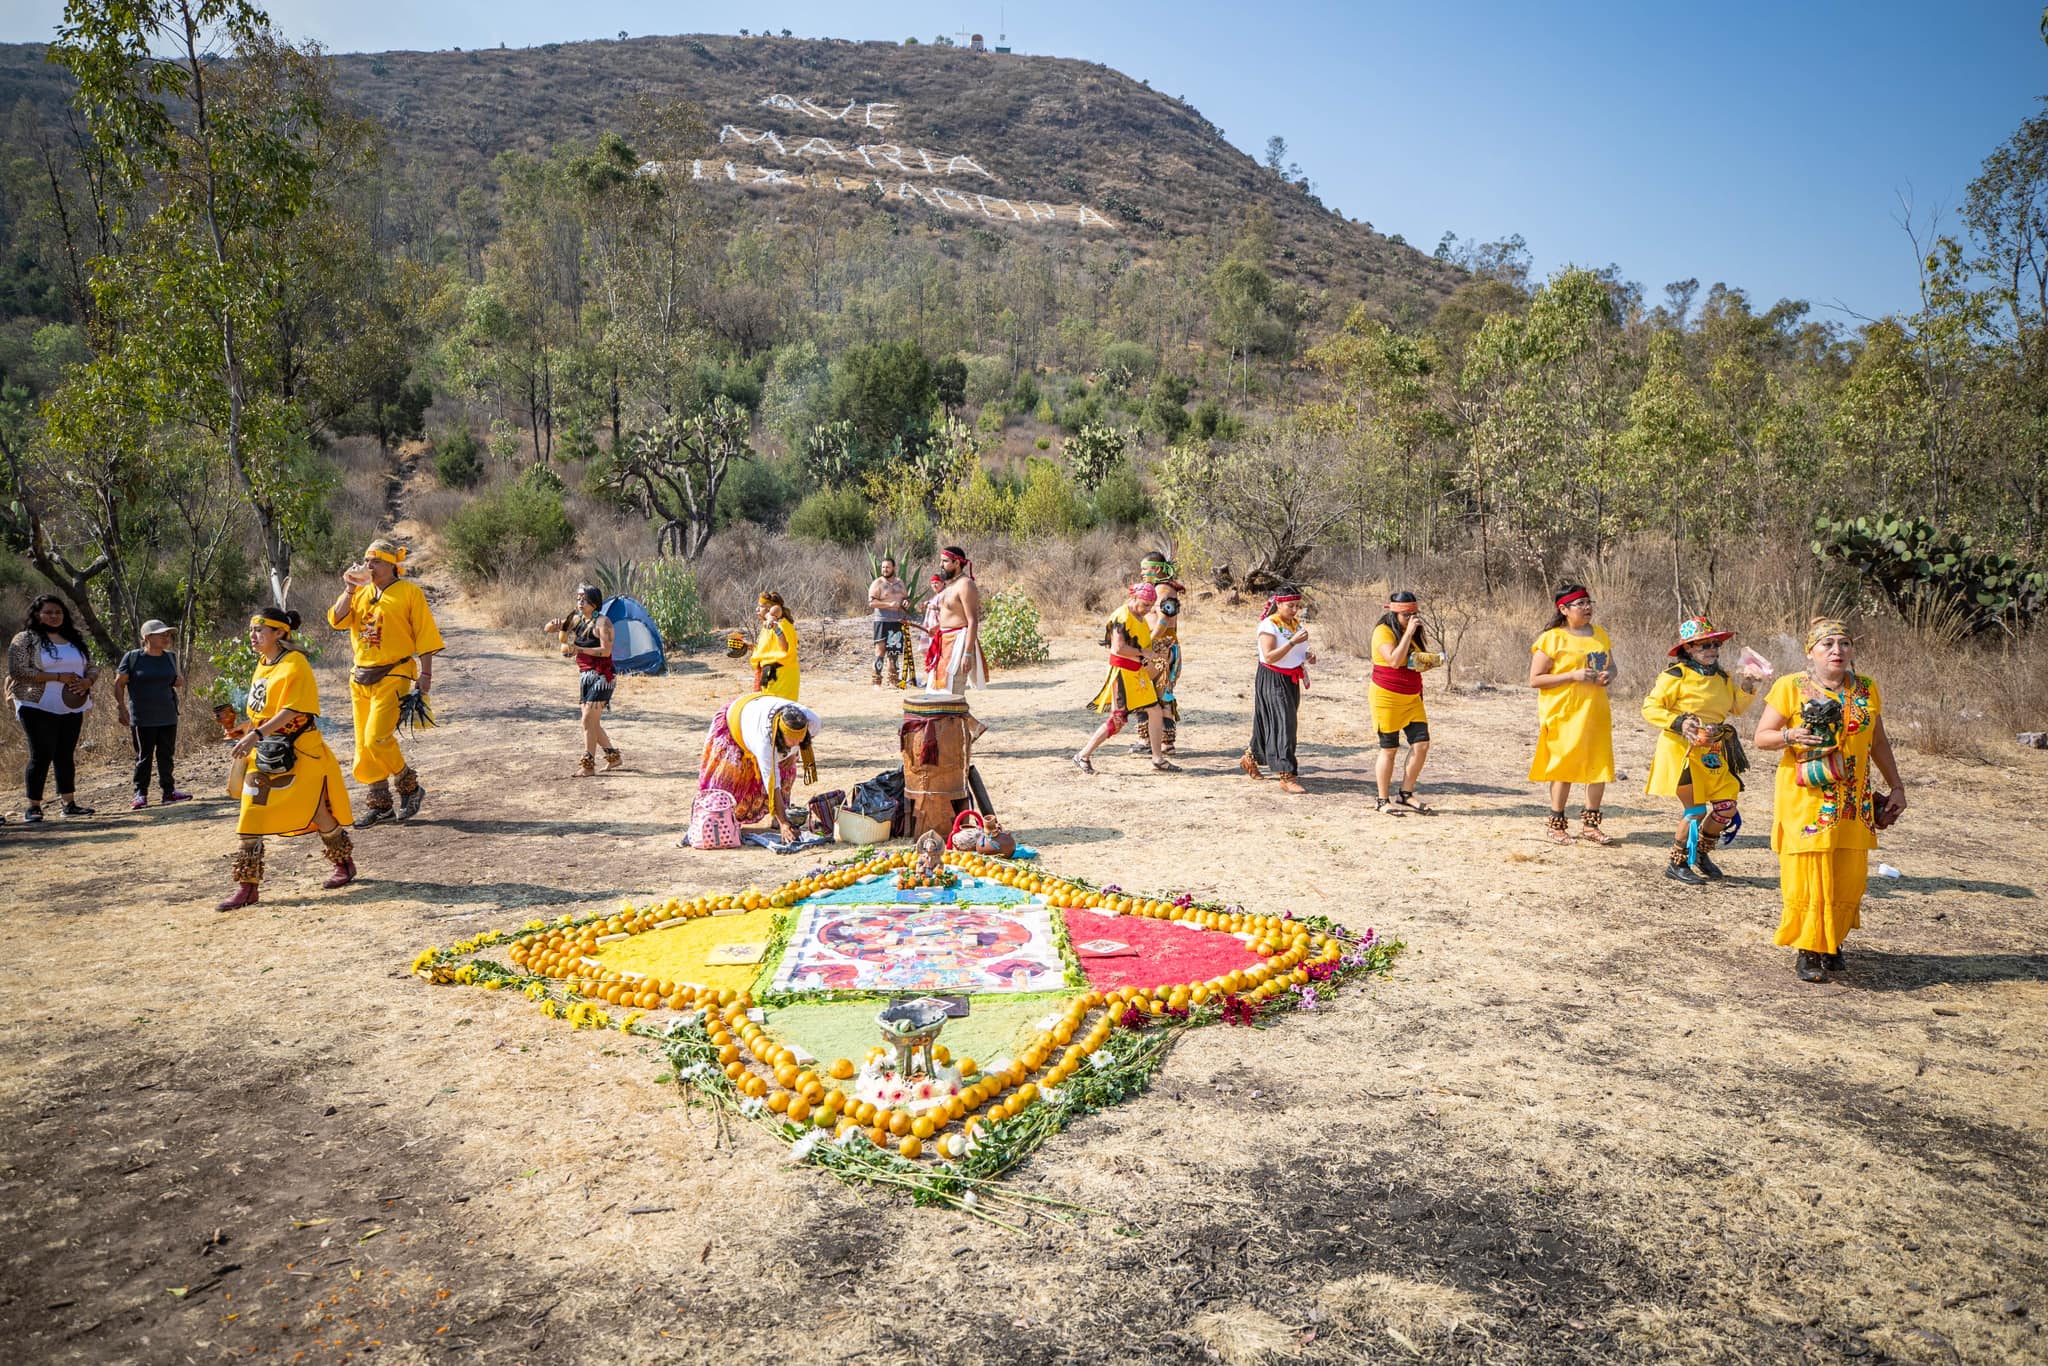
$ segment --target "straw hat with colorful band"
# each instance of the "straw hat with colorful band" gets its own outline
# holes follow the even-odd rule
[[[259,612],[251,616],[249,625],[253,627],[266,627],[288,633],[293,629],[288,620],[271,615],[265,612]]]
[[[1810,626],[1805,639],[1805,650],[1809,652],[1822,640],[1830,636],[1839,635],[1852,641],[1854,638],[1844,621],[1837,619],[1820,619],[1813,622]]]
[[[1730,631],[1717,631],[1705,616],[1686,619],[1678,629],[1678,643],[1670,648],[1667,653],[1668,657],[1677,657],[1687,646],[1716,645],[1731,638],[1734,633]]]
[[[1591,599],[1588,590],[1580,588],[1564,594],[1555,599],[1555,605],[1560,609]]]

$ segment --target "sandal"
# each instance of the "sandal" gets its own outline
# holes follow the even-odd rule
[[[1265,775],[1261,772],[1258,764],[1248,750],[1238,761],[1238,766],[1245,775],[1254,780],[1263,780]]]
[[[1603,847],[1612,845],[1617,841],[1602,830],[1602,812],[1595,808],[1582,809],[1579,838],[1594,845]]]
[[[1095,774],[1092,762],[1089,758],[1077,755],[1070,757],[1070,762],[1083,773],[1091,775]]]
[[[1573,843],[1573,837],[1569,830],[1565,814],[1561,811],[1554,811],[1547,817],[1546,824],[1547,835],[1551,842],[1561,845],[1569,845]]]
[[[1418,799],[1414,792],[1402,792],[1397,795],[1396,803],[1401,806],[1418,814],[1434,816],[1437,812],[1432,806]]]
[[[1179,773],[1184,772],[1183,768],[1169,760],[1161,759],[1153,762],[1153,769],[1158,772],[1167,773]]]
[[[1374,813],[1397,817],[1408,814],[1399,804],[1386,798],[1375,796],[1374,801]]]

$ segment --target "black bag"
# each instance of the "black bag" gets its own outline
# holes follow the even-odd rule
[[[846,809],[875,820],[895,823],[902,806],[903,786],[903,772],[900,767],[885,772],[856,786],[845,803]]]
[[[279,735],[268,735],[259,740],[254,752],[253,766],[256,771],[267,774],[282,774],[291,771],[297,758],[294,737]]]

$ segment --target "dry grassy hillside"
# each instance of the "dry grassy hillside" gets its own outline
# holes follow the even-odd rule
[[[777,93],[841,110],[850,101],[894,104],[884,133],[890,143],[971,157],[997,180],[962,185],[1019,200],[1085,205],[1115,225],[1093,235],[1125,238],[1140,255],[1170,237],[1224,231],[1252,204],[1269,209],[1277,225],[1276,266],[1306,286],[1428,313],[1455,284],[1459,272],[1323,207],[1234,147],[1192,105],[1097,64],[1068,59],[889,44],[706,35],[550,44],[538,48],[339,55],[334,60],[340,89],[388,129],[396,157],[427,162],[455,181],[483,181],[491,159],[507,149],[536,153],[621,127],[643,95],[698,104],[716,129],[723,123],[845,141],[843,125],[761,105]],[[49,116],[60,112],[69,83],[37,45],[0,45],[0,109],[26,99]],[[932,213],[933,221],[994,227],[989,219]],[[1011,230],[1076,232],[1064,223]]]

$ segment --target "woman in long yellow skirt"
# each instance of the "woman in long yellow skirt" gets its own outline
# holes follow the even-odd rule
[[[1769,692],[1754,741],[1757,750],[1782,752],[1776,776],[1772,847],[1780,859],[1782,917],[1773,942],[1796,949],[1795,970],[1801,981],[1822,982],[1830,971],[1842,970],[1841,944],[1860,923],[1860,907],[1878,831],[1890,825],[1908,806],[1893,751],[1883,726],[1880,693],[1872,679],[1853,672],[1854,640],[1843,621],[1818,617],[1805,638],[1809,670],[1780,679]],[[1869,779],[1873,764],[1889,785],[1889,793],[1875,792]]]
[[[780,594],[769,590],[759,596],[759,615],[762,625],[758,640],[749,658],[755,673],[755,688],[791,702],[799,701],[800,686],[799,643],[795,624]]]
[[[230,912],[256,903],[264,866],[264,837],[318,833],[334,871],[323,885],[330,890],[347,885],[357,877],[349,828],[353,816],[340,767],[317,727],[320,705],[314,675],[304,653],[290,638],[300,625],[300,614],[273,607],[257,612],[250,620],[248,638],[260,661],[251,679],[245,710],[252,727],[235,740],[230,757],[237,762],[254,757],[243,772],[240,791],[239,848],[231,864],[237,890],[215,909]],[[259,752],[262,742],[276,742]]]
[[[1565,812],[1573,782],[1586,785],[1579,837],[1601,847],[1615,842],[1601,829],[1604,788],[1614,777],[1611,712],[1608,687],[1614,676],[1611,640],[1603,628],[1593,624],[1593,601],[1584,584],[1562,584],[1554,597],[1556,612],[1546,630],[1532,643],[1529,685],[1539,693],[1539,735],[1528,777],[1549,784],[1548,837],[1557,844],[1573,843]]]

